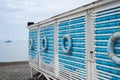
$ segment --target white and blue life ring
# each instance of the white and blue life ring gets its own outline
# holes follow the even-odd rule
[[[30,39],[29,40],[29,46],[30,50],[34,50],[33,46],[33,42],[34,42],[32,38]]]
[[[42,39],[42,41],[41,46],[43,51],[46,51],[48,46],[47,43],[47,39],[45,35]]]
[[[66,54],[70,54],[71,52],[72,43],[71,36],[69,34],[65,34],[62,39],[62,49]],[[68,47],[65,46],[66,39],[68,42]]]
[[[112,33],[111,37],[108,42],[108,55],[109,57],[115,64],[120,65],[120,58],[115,54],[114,50],[114,46],[117,41],[120,40],[120,32],[117,32],[113,34]]]

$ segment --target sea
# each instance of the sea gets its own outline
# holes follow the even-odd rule
[[[14,40],[10,43],[6,43],[4,40],[0,40],[0,62],[7,62],[22,61],[28,61],[28,41],[26,40]]]

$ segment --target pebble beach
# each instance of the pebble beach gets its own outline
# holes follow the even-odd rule
[[[21,62],[0,62],[0,80],[28,80],[29,77],[30,79],[30,69],[29,65],[27,61],[23,61]]]

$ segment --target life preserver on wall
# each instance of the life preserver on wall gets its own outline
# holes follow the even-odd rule
[[[112,33],[111,37],[108,42],[108,55],[109,57],[115,64],[120,65],[120,58],[115,54],[114,50],[114,46],[117,41],[120,40],[120,32],[117,32],[113,34]]]
[[[33,42],[34,42],[32,38],[30,39],[29,40],[29,46],[30,50],[34,50],[33,46]]]
[[[71,36],[69,34],[65,34],[62,39],[62,49],[66,54],[70,54],[71,52],[72,43]],[[68,47],[65,46],[66,39],[68,42]]]
[[[42,39],[42,44],[41,42],[42,45],[41,46],[43,51],[46,51],[48,46],[47,43],[47,39],[45,35]]]

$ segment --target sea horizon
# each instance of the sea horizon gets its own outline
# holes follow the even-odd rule
[[[6,40],[0,40],[0,48],[1,46],[0,51],[0,62],[11,62],[24,61],[28,61],[28,41],[26,40],[10,40],[13,42],[7,43],[4,41]]]

